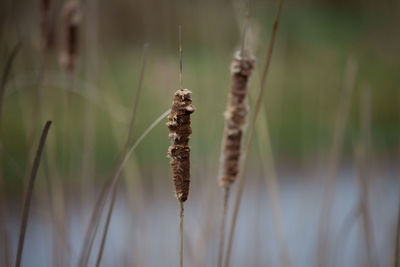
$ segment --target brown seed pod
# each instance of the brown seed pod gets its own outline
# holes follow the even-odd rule
[[[232,82],[232,86],[229,93],[227,106],[225,114],[225,125],[222,144],[221,158],[219,174],[219,184],[223,187],[228,187],[235,181],[239,171],[239,164],[241,153],[241,146],[243,133],[246,127],[246,119],[248,111],[247,93],[248,81],[254,67],[255,61],[254,57],[250,53],[246,51],[242,55],[239,50],[234,56],[231,66]]]
[[[169,148],[168,152],[168,156],[171,160],[170,162],[173,172],[173,179],[175,187],[177,199],[181,202],[186,201],[189,193],[190,175],[190,149],[188,145],[192,131],[190,124],[190,114],[194,112],[195,108],[192,106],[191,91],[184,89],[176,92],[175,91],[171,112],[168,118],[167,125],[169,129],[169,136],[172,140],[172,144]]]
[[[74,71],[76,66],[76,62],[78,51],[78,41],[79,27],[81,20],[81,7],[78,1],[70,0],[64,5],[62,13],[63,25],[63,50],[61,56],[61,64],[69,71]]]

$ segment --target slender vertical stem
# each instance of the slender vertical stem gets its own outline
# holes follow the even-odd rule
[[[228,206],[228,202],[230,193],[230,187],[225,187],[224,189],[224,193],[223,208],[221,222],[220,235],[219,246],[218,257],[218,261],[217,265],[218,267],[222,267],[223,254],[224,250],[225,234],[226,222],[226,218]]]
[[[19,51],[21,46],[21,42],[18,42],[12,50],[7,59],[5,67],[2,76],[0,86],[0,130],[2,127],[2,121],[3,101],[5,93],[5,87],[8,80],[9,75],[11,71],[12,65]],[[3,245],[4,249],[1,254],[4,258],[4,262],[3,262],[6,266],[10,266],[9,245],[9,239],[6,227],[5,219],[4,221],[0,219],[0,238]],[[4,189],[3,188],[4,184],[3,169],[2,162],[4,162],[2,158],[3,156],[3,139],[0,135],[0,215],[2,218],[6,218],[4,209],[5,205]]]
[[[266,80],[270,65],[278,27],[279,23],[283,0],[279,0],[278,6],[274,22],[270,41],[268,47],[268,51],[267,55],[266,62],[262,75],[260,89],[257,100],[252,121],[251,121],[248,141],[246,147],[246,151],[244,157],[243,166],[239,176],[239,186],[237,196],[235,200],[233,215],[229,235],[226,255],[225,260],[225,267],[229,267],[234,234],[240,204],[244,188],[245,182],[247,177],[245,174],[247,169],[248,161],[252,146],[254,138],[255,130],[255,126],[262,102],[265,89]]]
[[[346,76],[344,82],[344,90],[341,97],[341,100],[336,119],[334,129],[332,146],[330,151],[326,173],[327,173],[326,182],[324,190],[324,194],[321,207],[319,229],[317,244],[318,266],[322,267],[326,266],[326,260],[329,243],[328,240],[329,236],[328,236],[330,225],[330,218],[334,197],[338,165],[343,144],[345,132],[351,104],[351,99],[354,89],[355,82],[356,80],[357,66],[356,62],[350,58],[347,65]]]
[[[245,17],[245,19],[243,24],[242,33],[241,45],[240,54],[243,59],[244,54],[245,44],[245,42],[247,30],[250,14],[251,0],[248,0],[247,5]]]
[[[137,90],[135,101],[132,112],[130,124],[126,141],[122,151],[120,159],[120,163],[118,164],[118,168],[114,176],[112,181],[111,188],[113,188],[111,200],[108,212],[106,221],[103,232],[102,237],[100,248],[96,263],[96,266],[100,266],[107,235],[109,227],[118,189],[118,187],[122,170],[121,166],[123,164],[129,149],[129,145],[131,142],[133,129],[135,121],[139,100],[142,84],[146,62],[147,50],[148,46],[149,45],[145,44],[143,50],[143,54],[141,70]]]
[[[183,90],[183,67],[182,50],[182,40],[181,25],[179,25],[179,60],[180,64],[179,71],[179,79],[180,77],[179,84],[179,89]]]
[[[395,240],[395,244],[394,249],[395,249],[394,254],[394,267],[400,267],[400,229],[400,200],[399,198],[397,217],[397,223]]]
[[[184,204],[181,200],[180,202],[180,251],[180,267],[183,267],[183,226],[184,208]]]
[[[51,125],[51,121],[47,121],[43,130],[32,168],[29,183],[25,194],[25,198],[21,220],[19,240],[15,266],[18,267],[21,265],[22,254],[28,220],[29,213],[32,196],[34,185],[35,180],[39,165],[40,164],[41,156],[48,132]]]

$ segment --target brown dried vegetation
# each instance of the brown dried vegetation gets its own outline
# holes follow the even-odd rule
[[[235,55],[231,64],[232,82],[232,86],[229,93],[227,106],[225,114],[225,125],[222,145],[221,164],[220,162],[219,181],[221,187],[228,187],[235,181],[239,171],[239,164],[241,153],[241,148],[242,138],[247,122],[246,118],[248,113],[247,90],[248,86],[248,82],[254,67],[255,59],[249,52],[245,51],[242,55],[239,50]]]
[[[169,114],[167,125],[170,131],[169,136],[172,140],[172,144],[169,148],[168,152],[168,156],[171,160],[170,162],[173,172],[173,179],[176,191],[176,196],[179,201],[182,202],[186,201],[189,193],[190,175],[190,149],[188,145],[192,131],[190,124],[190,114],[194,112],[194,107],[192,106],[191,91],[184,89],[176,92],[175,91],[173,103],[170,115]]]

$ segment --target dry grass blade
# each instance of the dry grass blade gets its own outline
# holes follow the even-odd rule
[[[228,205],[229,199],[230,187],[225,187],[224,189],[224,193],[223,206],[221,222],[220,231],[219,241],[218,256],[217,266],[220,267],[222,266],[223,262],[222,263],[223,257],[224,246],[225,238],[226,216],[227,215]]]
[[[180,267],[183,267],[183,226],[184,208],[184,203],[182,202],[180,202]]]
[[[279,245],[281,266],[288,267],[292,265],[290,259],[287,245],[285,232],[283,227],[281,206],[279,192],[279,186],[277,173],[276,173],[274,157],[271,145],[268,123],[265,113],[265,108],[262,108],[260,115],[260,122],[257,128],[257,138],[260,144],[259,149],[261,159],[263,163],[262,167],[265,179],[268,202],[270,204],[271,214],[275,234],[276,233]]]
[[[113,210],[115,203],[119,183],[122,170],[121,166],[124,162],[128,151],[129,145],[131,142],[133,129],[135,121],[142,85],[146,61],[147,51],[148,46],[149,45],[145,44],[143,50],[143,55],[140,75],[137,89],[135,101],[133,107],[127,138],[121,154],[121,160],[117,171],[114,176],[111,184],[112,192],[111,200],[107,215],[106,221],[103,232],[98,256],[96,262],[96,266],[100,266],[105,244],[111,218]]]
[[[11,71],[12,65],[21,47],[21,42],[18,42],[14,47],[11,52],[8,58],[7,59],[6,63],[2,76],[2,78],[0,86],[0,122],[1,122],[3,106],[3,99],[5,91],[5,87],[10,73]]]
[[[399,198],[397,217],[397,222],[395,238],[394,253],[394,267],[400,267],[400,200]]]
[[[81,253],[79,266],[87,266],[88,261],[93,243],[95,234],[96,234],[99,222],[99,217],[101,214],[104,207],[104,203],[112,184],[113,180],[108,180],[105,184],[102,191],[97,200],[94,211],[92,214],[87,232],[86,233],[82,253]],[[126,164],[129,158],[133,152],[136,148],[151,131],[171,112],[170,108],[162,114],[146,129],[129,150],[119,168],[120,173]]]
[[[332,147],[329,156],[327,170],[327,179],[325,187],[325,192],[323,202],[321,207],[318,243],[318,266],[321,267],[326,266],[326,257],[328,242],[327,234],[329,229],[330,215],[335,189],[338,164],[342,148],[347,121],[348,116],[351,104],[351,99],[354,89],[357,66],[354,60],[349,59],[344,82],[344,90],[341,99],[340,104],[335,123]]]
[[[259,94],[258,95],[253,117],[250,125],[250,129],[248,141],[246,147],[246,151],[244,157],[243,166],[241,171],[239,175],[239,186],[237,196],[235,201],[232,220],[228,239],[227,250],[225,260],[225,267],[229,267],[234,233],[241,199],[243,192],[246,179],[247,176],[245,175],[248,163],[248,157],[250,153],[254,138],[257,118],[260,110],[265,89],[266,80],[270,65],[278,27],[282,8],[283,0],[279,0],[278,6],[274,22],[270,41],[268,47],[266,62],[262,75]]]
[[[3,102],[5,93],[5,89],[8,78],[11,71],[12,65],[21,47],[21,43],[19,41],[15,46],[9,55],[6,61],[6,64],[4,69],[0,86],[0,130],[2,127],[2,118]],[[4,249],[2,253],[4,261],[5,266],[9,266],[10,264],[8,237],[7,229],[4,222],[0,219],[0,232],[1,238]],[[1,218],[5,218],[4,213],[4,207],[5,203],[3,187],[3,167],[4,166],[0,165],[0,216]],[[3,160],[3,141],[0,137],[0,164],[2,164]]]
[[[19,240],[15,266],[18,267],[22,264],[21,263],[25,234],[27,226],[30,206],[32,197],[33,189],[36,176],[39,166],[43,149],[49,129],[51,125],[51,121],[47,121],[44,128],[41,136],[40,141],[36,154],[33,165],[27,190],[25,194],[25,198],[21,220]]]
[[[239,172],[239,168],[242,149],[242,138],[247,125],[248,107],[248,88],[250,77],[253,71],[255,63],[255,59],[249,51],[245,51],[245,42],[250,11],[250,0],[248,0],[245,18],[243,25],[242,33],[241,46],[239,51],[234,56],[231,66],[232,83],[228,98],[225,114],[225,123],[221,149],[220,166],[218,176],[219,184],[224,188],[224,194],[221,221],[217,265],[217,267],[221,267],[223,263],[223,258],[225,239],[226,218],[228,207],[230,192],[230,186],[236,179]]]
[[[369,185],[371,169],[371,143],[370,139],[371,133],[371,92],[369,86],[365,85],[362,89],[361,94],[360,116],[361,126],[361,141],[356,151],[356,159],[358,167],[359,197],[359,203],[361,212],[364,234],[366,243],[367,255],[368,261],[365,266],[376,266],[376,260],[374,256],[375,239],[373,231],[372,222],[370,214],[369,195]]]

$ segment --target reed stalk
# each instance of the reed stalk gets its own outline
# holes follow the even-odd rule
[[[241,200],[243,193],[245,183],[247,176],[245,175],[247,170],[249,157],[254,139],[256,122],[261,106],[265,89],[266,80],[270,65],[277,32],[279,23],[283,0],[279,0],[272,31],[270,42],[269,41],[267,56],[265,66],[262,74],[260,88],[252,120],[250,124],[250,130],[243,161],[243,167],[238,176],[239,180],[239,185],[237,195],[235,200],[229,235],[228,237],[227,250],[225,257],[225,267],[229,267],[230,261],[230,257],[232,248],[233,240],[239,208]]]
[[[247,99],[249,82],[250,77],[254,68],[255,60],[253,56],[250,52],[245,50],[245,39],[250,11],[250,0],[249,0],[244,25],[243,23],[241,49],[235,53],[231,66],[232,84],[228,97],[227,105],[225,113],[225,124],[222,142],[221,151],[220,165],[218,177],[219,185],[223,188],[224,192],[223,204],[221,220],[217,266],[218,267],[222,266],[225,238],[226,218],[229,200],[230,188],[236,179],[239,172],[239,167],[241,156],[242,139],[247,125],[248,103]]]
[[[337,172],[338,168],[339,160],[342,149],[344,138],[351,102],[351,98],[354,90],[357,67],[356,63],[351,57],[347,63],[346,76],[344,80],[344,90],[342,94],[340,104],[335,121],[332,146],[330,152],[328,160],[326,184],[324,189],[325,191],[321,208],[318,238],[317,243],[318,241],[318,266],[322,267],[326,266],[326,262],[328,242],[328,234],[330,223],[331,208],[332,208],[335,190]]]
[[[3,116],[3,108],[6,85],[9,78],[11,71],[13,63],[21,47],[21,42],[18,42],[13,48],[11,52],[6,60],[6,64],[3,71],[1,79],[0,88],[0,131],[2,128]],[[5,213],[5,201],[6,203],[4,186],[5,184],[3,173],[3,138],[0,133],[0,218],[6,218]],[[4,220],[0,219],[0,236],[1,242],[3,246],[3,250],[1,254],[4,260],[3,264],[6,266],[10,266],[9,244],[9,240],[7,228]]]
[[[20,231],[17,251],[15,267],[19,267],[21,265],[22,255],[25,238],[26,229],[27,227],[30,208],[31,202],[36,176],[40,163],[42,153],[45,143],[48,132],[52,122],[51,121],[47,121],[42,132],[39,144],[34,161],[32,168],[28,186],[26,191],[25,196],[24,204],[21,218]]]
[[[183,67],[182,60],[182,50],[181,25],[179,25],[179,60],[180,64],[179,73],[179,83],[180,89],[174,93],[173,101],[171,111],[169,115],[167,124],[169,131],[168,137],[171,139],[172,143],[168,150],[168,155],[173,174],[173,180],[175,187],[175,195],[180,204],[180,213],[179,217],[180,223],[180,235],[179,266],[183,267],[183,229],[184,203],[188,198],[190,182],[190,148],[188,144],[190,139],[190,134],[192,133],[190,116],[195,110],[192,104],[191,91],[183,89],[182,82],[183,77],[182,72]]]

